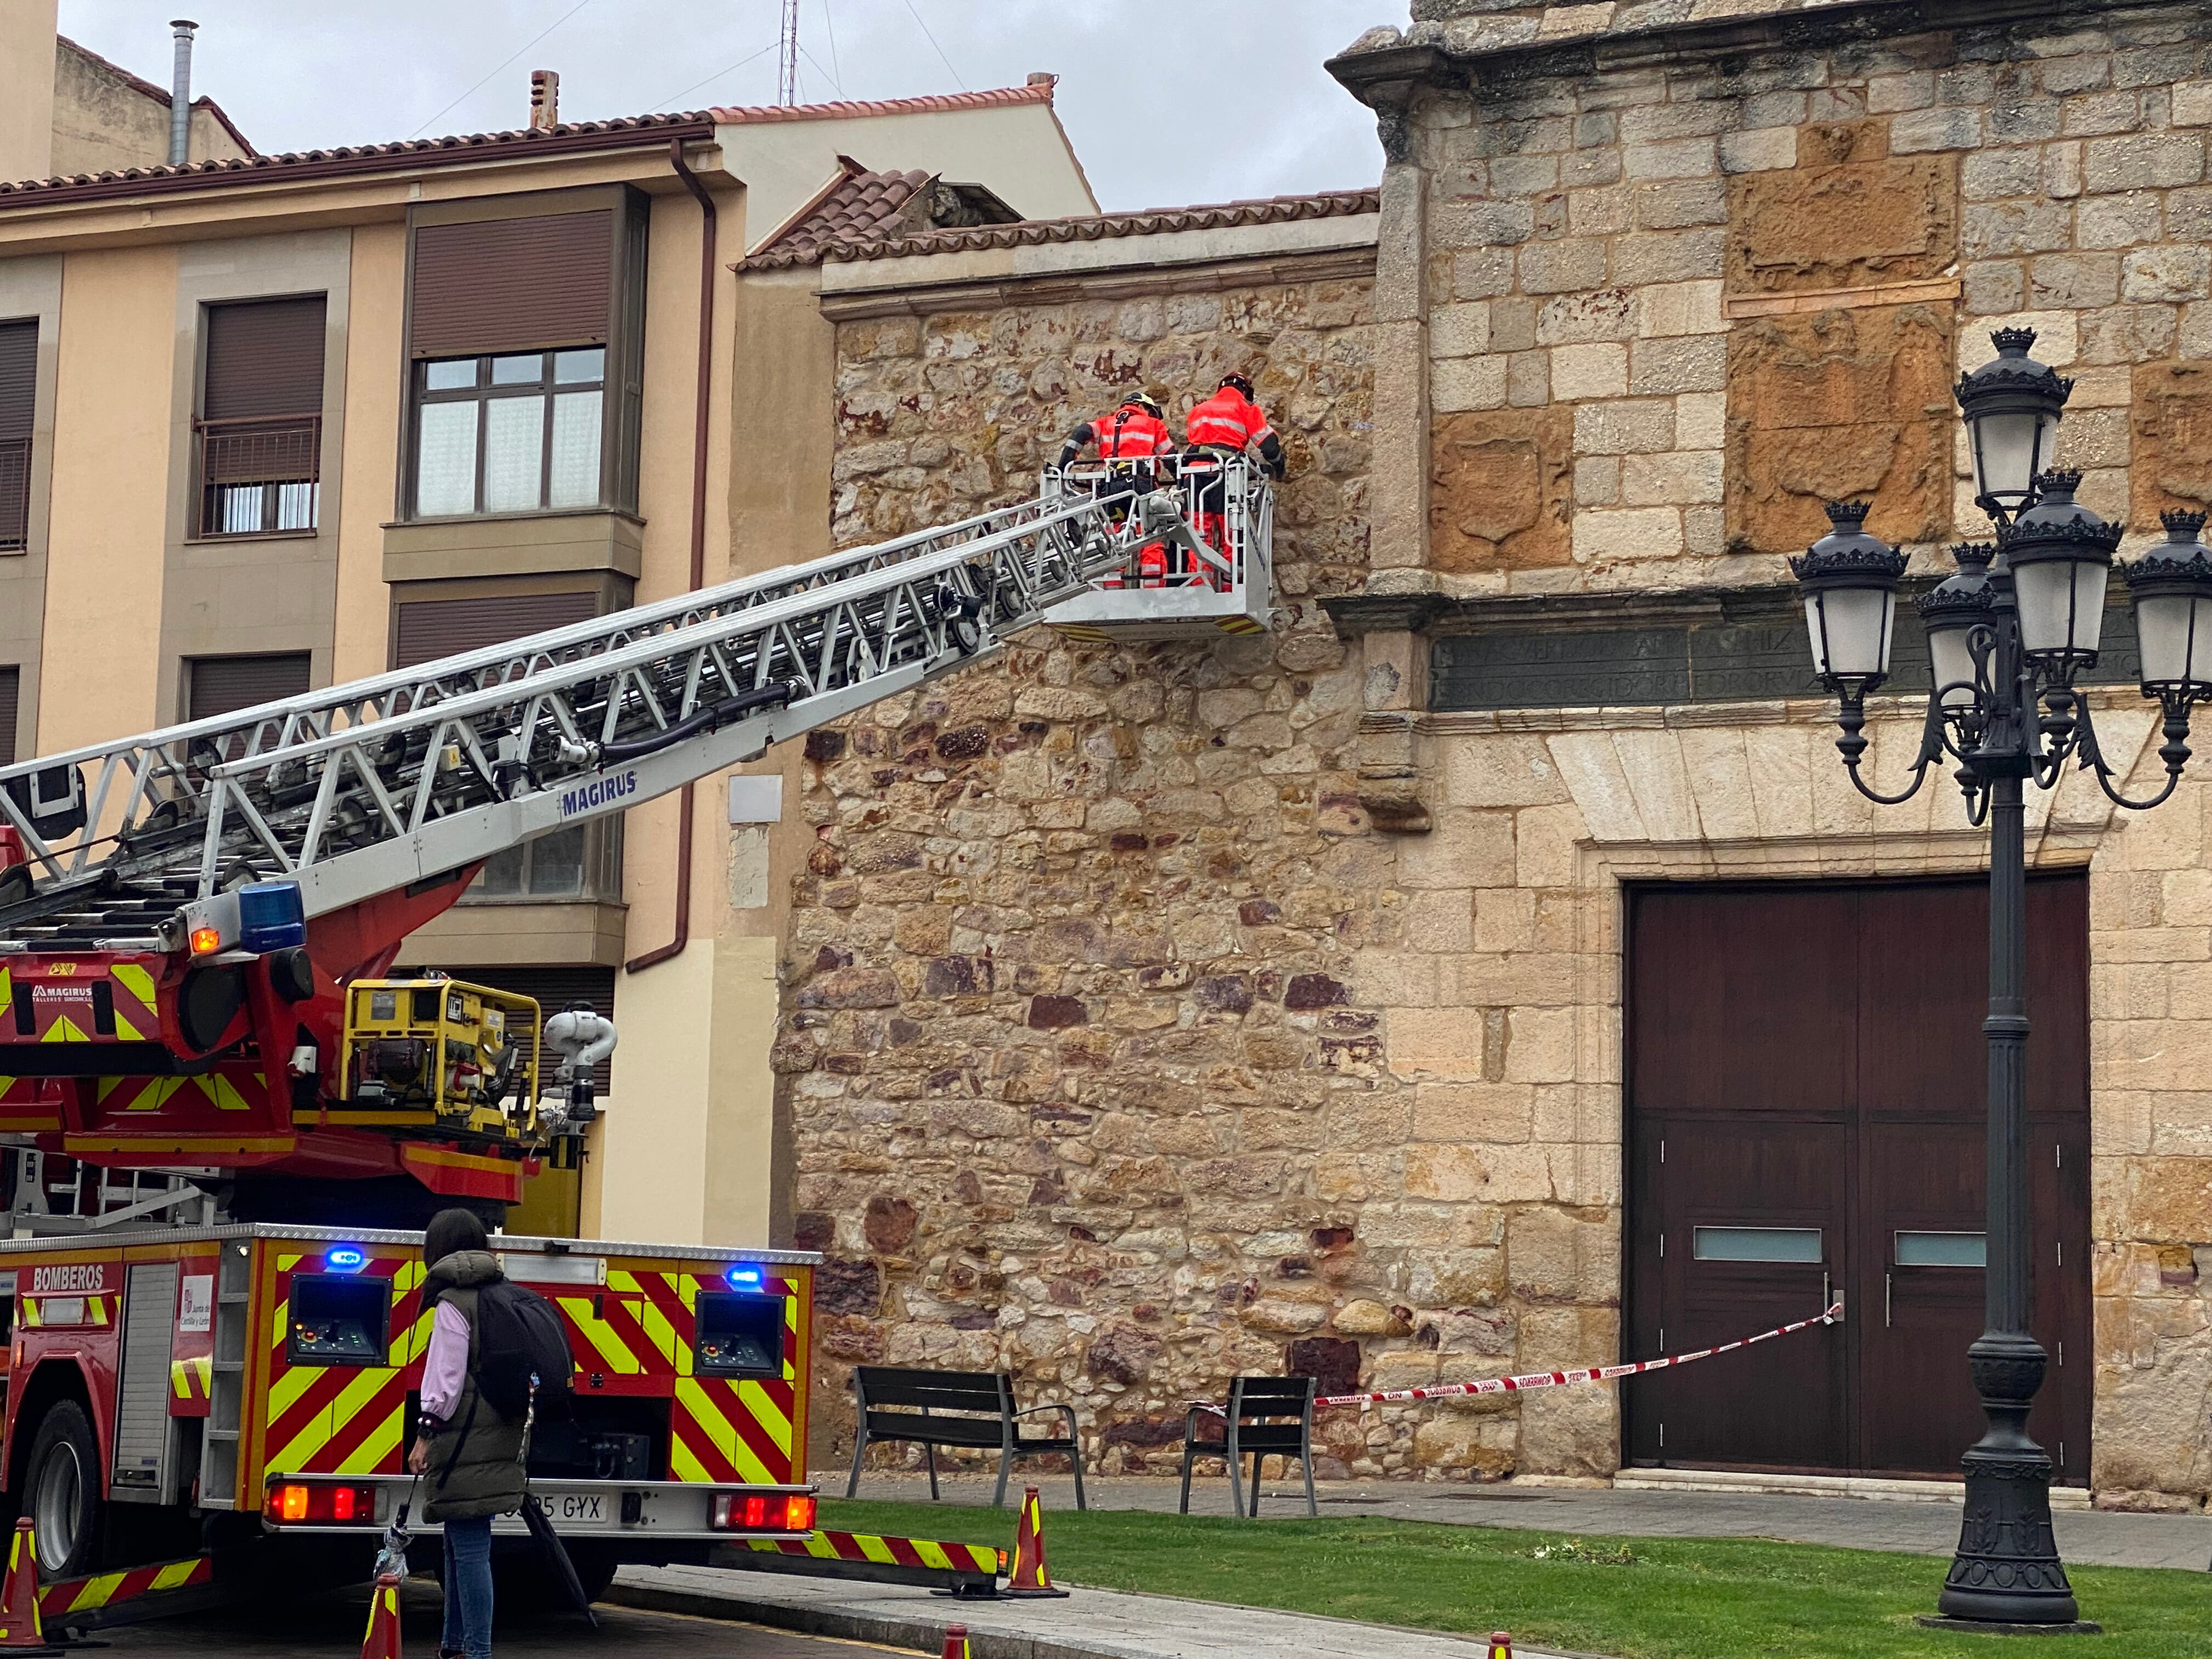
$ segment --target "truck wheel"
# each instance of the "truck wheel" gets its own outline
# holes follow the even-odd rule
[[[38,1564],[41,1576],[51,1580],[81,1576],[92,1571],[98,1548],[101,1506],[99,1453],[95,1434],[83,1408],[73,1401],[61,1401],[50,1407],[41,1420],[27,1462],[23,1505],[35,1528]]]

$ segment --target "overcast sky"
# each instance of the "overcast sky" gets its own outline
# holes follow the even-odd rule
[[[1374,184],[1382,165],[1371,118],[1322,71],[1321,64],[1376,22],[1403,22],[1406,0],[801,0],[802,99],[882,98],[1020,84],[1030,70],[1060,74],[1057,105],[1103,204],[1110,210],[1176,205]],[[524,125],[531,69],[558,70],[564,118],[583,119],[725,104],[776,102],[778,0],[181,0],[201,24],[194,90],[215,97],[258,147],[269,152]],[[136,73],[167,85],[177,0],[60,0],[61,31]]]

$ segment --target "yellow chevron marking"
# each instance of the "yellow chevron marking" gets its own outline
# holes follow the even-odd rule
[[[150,1588],[155,1590],[176,1588],[188,1583],[199,1565],[198,1559],[188,1559],[166,1565],[158,1571]]]
[[[724,1459],[738,1470],[740,1480],[749,1483],[772,1484],[781,1477],[770,1472],[738,1434],[736,1429],[708,1400],[702,1384],[688,1377],[678,1377],[676,1386],[675,1400],[715,1447]]]
[[[265,1467],[280,1474],[304,1471],[315,1454],[331,1438],[338,1427],[368,1407],[381,1390],[392,1381],[393,1373],[381,1367],[362,1370],[325,1409],[308,1420],[290,1442],[266,1459]],[[302,1370],[309,1378],[321,1374],[321,1368]]]
[[[52,1025],[40,1041],[44,1042],[87,1042],[92,1040],[66,1016],[58,1016]]]
[[[194,1397],[192,1383],[196,1376],[199,1387],[199,1395],[204,1397],[211,1393],[212,1357],[199,1357],[172,1360],[171,1380],[173,1395],[178,1399],[190,1400]]]
[[[709,1482],[711,1478],[704,1467],[680,1439],[672,1437],[672,1463],[679,1481],[702,1483]]]
[[[251,1111],[252,1106],[228,1079],[219,1073],[210,1073],[212,1086],[209,1091],[218,1109],[226,1111]]]
[[[161,1109],[188,1080],[180,1077],[146,1079],[142,1091],[125,1109],[131,1111],[153,1111]],[[108,1081],[116,1085],[129,1079],[118,1079]]]
[[[135,1041],[144,1041],[143,1035],[118,1011],[114,1013],[113,1019],[118,1036],[122,1039]]]
[[[118,963],[110,969],[111,977],[128,990],[149,1008],[154,1006],[157,999],[151,973],[142,966],[131,963]]]
[[[26,1328],[37,1328],[42,1327],[43,1322],[40,1300],[36,1297],[24,1298],[21,1309],[21,1322]]]
[[[738,1384],[738,1403],[758,1425],[766,1430],[777,1449],[787,1456],[791,1450],[792,1425],[789,1419],[774,1407],[757,1382],[744,1382]]]
[[[896,1563],[896,1554],[884,1539],[873,1535],[854,1534],[854,1540],[860,1547],[865,1558],[871,1561],[886,1564]]]
[[[12,1001],[12,979],[10,970],[4,966],[0,966],[0,1002]]]
[[[557,1297],[553,1299],[604,1362],[606,1371],[616,1375],[635,1375],[643,1372],[642,1361],[609,1325],[594,1315],[591,1296]]]
[[[395,1399],[386,1417],[339,1465],[337,1474],[373,1474],[398,1452],[403,1438],[405,1401],[404,1395]]]

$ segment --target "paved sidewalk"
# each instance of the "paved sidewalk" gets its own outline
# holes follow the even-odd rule
[[[825,1582],[704,1567],[623,1570],[611,1597],[633,1607],[734,1619],[830,1637],[939,1654],[948,1624],[966,1624],[975,1659],[1481,1659],[1486,1650],[1478,1639],[1149,1595],[1076,1588],[1066,1600],[957,1601],[920,1589],[871,1583]],[[1516,1659],[1573,1659],[1516,1644]]]
[[[1541,1531],[1647,1537],[1747,1537],[1948,1556],[1958,1542],[1960,1515],[1954,1502],[1902,1502],[1754,1493],[1375,1481],[1317,1482],[1321,1512]],[[2212,1559],[2212,1517],[2062,1510],[2054,1518],[2061,1551],[2070,1564],[2204,1570]],[[1094,1508],[1173,1511],[1179,1484],[1169,1478],[1086,1478],[1086,1494]],[[860,1498],[927,1502],[926,1477],[869,1474],[861,1480]],[[939,1477],[946,1504],[988,1505],[994,1479],[964,1475]],[[1304,1516],[1303,1488],[1268,1482],[1261,1519]],[[1048,1513],[1073,1509],[1073,1482],[1066,1476],[1032,1475],[1017,1481],[1038,1486]],[[1228,1480],[1218,1477],[1194,1482],[1193,1513],[1229,1515]],[[812,1476],[826,1496],[842,1496],[845,1477],[819,1470]]]

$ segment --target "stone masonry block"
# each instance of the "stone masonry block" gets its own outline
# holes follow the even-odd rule
[[[1577,563],[1600,565],[1680,557],[1685,549],[1680,511],[1674,507],[1649,507],[1632,509],[1587,510],[1577,514],[1572,526],[1574,555]]]
[[[1737,174],[1792,168],[1797,164],[1796,133],[1790,127],[1776,127],[1723,134],[1720,140],[1717,160],[1723,173]]]
[[[1724,223],[1727,216],[1727,191],[1724,180],[1714,179],[1645,184],[1634,188],[1636,224],[1643,229],[1672,229]]]
[[[1623,459],[1620,500],[1625,507],[1660,504],[1686,506],[1720,504],[1723,500],[1723,453],[1715,450],[1628,456]]]
[[[1555,347],[1550,353],[1550,384],[1552,398],[1562,402],[1624,397],[1627,392],[1628,347],[1615,342]]]
[[[1634,335],[1645,338],[1724,333],[1728,326],[1722,314],[1723,283],[1717,280],[1657,284],[1638,290],[1634,296]]]
[[[1544,301],[1535,316],[1533,338],[1526,343],[1549,346],[1607,340],[1626,340],[1638,334],[1636,308],[1638,299],[1624,289],[1612,288],[1589,293],[1560,296]],[[1713,308],[1717,326],[1718,301],[1716,295]]]
[[[1616,238],[1612,249],[1612,280],[1631,289],[1650,284],[1714,278],[1723,274],[1727,233],[1720,228],[1662,232],[1644,232]]]
[[[2093,139],[2084,146],[2084,187],[2093,194],[2132,190],[2167,188],[2199,183],[2204,173],[2205,142],[2201,133],[2168,133]]]
[[[1631,349],[1628,391],[1640,396],[1723,391],[1726,383],[1725,336],[1703,335],[1636,341]]]
[[[2160,240],[2162,217],[2159,195],[2150,192],[2089,198],[2077,208],[2076,244],[2083,249],[2122,248]],[[2193,196],[2194,191],[2175,191],[2174,197]]]
[[[1674,447],[1674,410],[1672,404],[1663,399],[1644,399],[1581,405],[1573,411],[1574,450],[1577,454],[1620,454],[1662,452]]]
[[[2121,296],[2134,302],[2170,302],[2205,298],[2212,294],[2212,251],[2202,246],[2173,244],[2136,249],[2125,256],[2121,287]]]
[[[1438,360],[1482,356],[1491,351],[1492,305],[1483,301],[1437,306],[1431,313],[1429,334],[1431,356]]]
[[[1712,174],[1717,168],[1716,142],[1711,136],[1628,143],[1624,149],[1625,176],[1632,179],[1696,178]]]
[[[1437,413],[1498,408],[1506,403],[1506,358],[1493,355],[1437,362],[1431,372],[1431,400]]]
[[[2172,121],[2176,127],[2190,127],[2212,125],[2212,81],[2197,80],[2177,83],[2170,88]]]
[[[2085,309],[2113,304],[2119,295],[2120,259],[2117,253],[2047,254],[2035,259],[2029,267],[2028,303],[2035,309]]]
[[[1531,244],[1522,250],[1519,261],[1520,288],[1524,294],[1542,295],[1583,291],[1599,288],[1606,282],[1607,261],[1605,243],[1597,240],[1571,239]]]
[[[1893,152],[1899,155],[1928,152],[1973,149],[1982,142],[1982,120],[1980,110],[1972,107],[1940,107],[1899,114],[1890,124],[1890,146]]]

